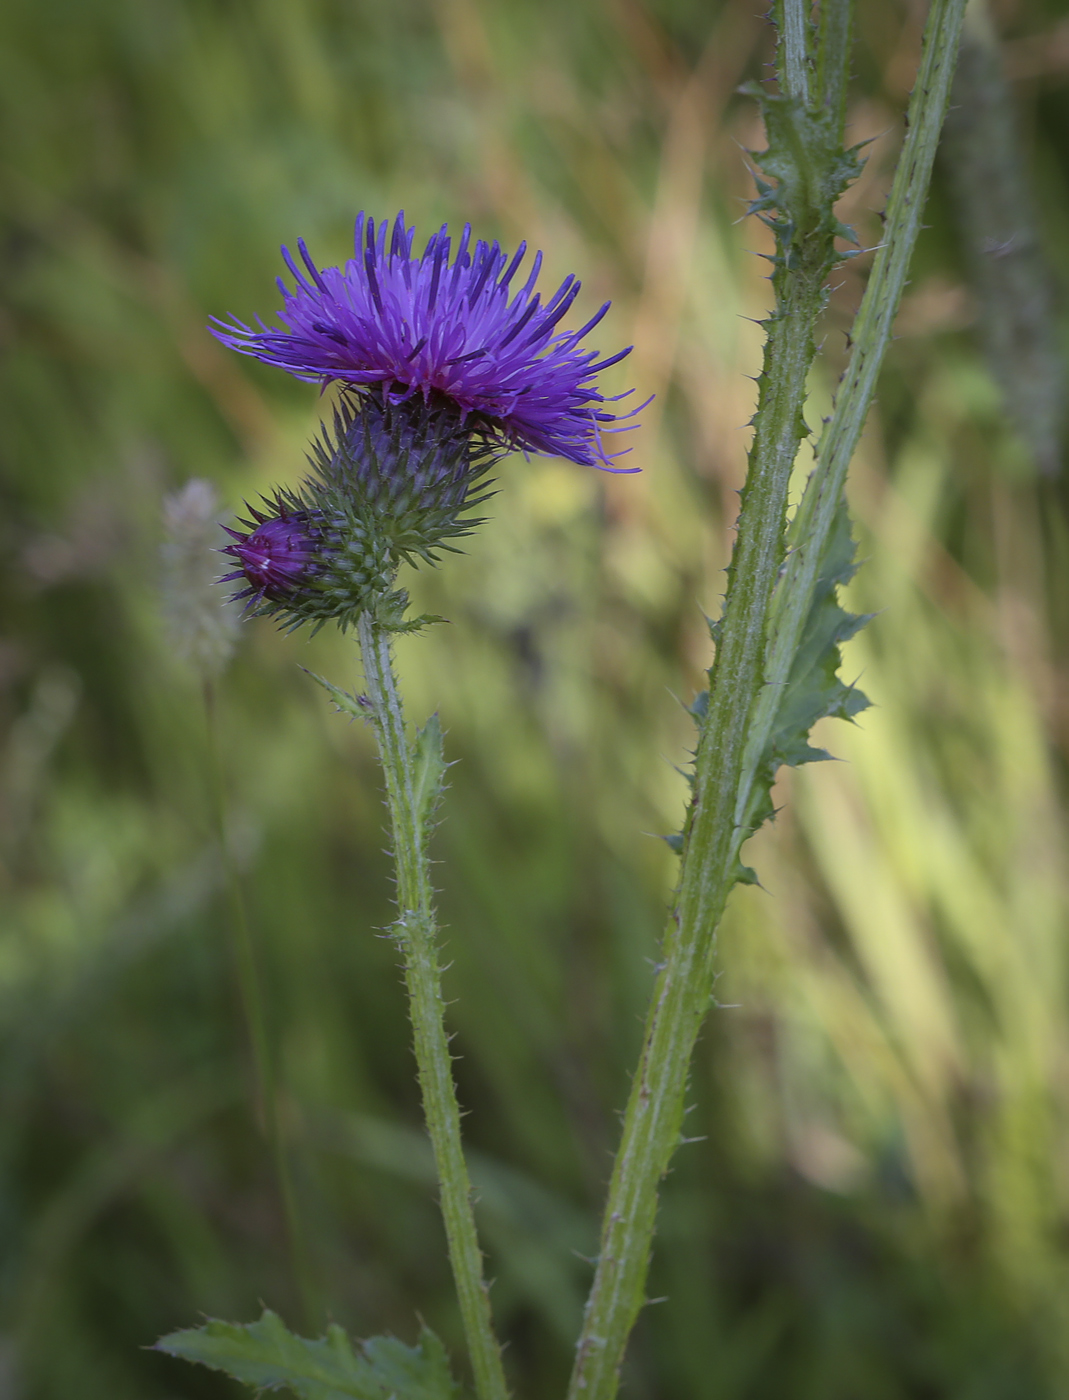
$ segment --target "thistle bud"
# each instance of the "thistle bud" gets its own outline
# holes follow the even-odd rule
[[[344,398],[335,412],[332,432],[324,429],[309,458],[312,471],[296,491],[280,491],[260,509],[250,509],[244,530],[228,529],[232,542],[224,549],[240,566],[223,579],[246,584],[238,593],[257,614],[274,614],[292,626],[336,620],[346,627],[388,595],[400,563],[436,562],[439,550],[456,548],[451,542],[481,523],[468,512],[486,499],[486,490],[474,490],[496,458],[496,452],[451,403],[408,399],[394,403],[374,391],[356,400]]]
[[[298,583],[310,562],[315,546],[304,519],[297,514],[287,514],[281,502],[278,515],[266,516],[258,511],[251,511],[256,523],[249,522],[251,533],[246,534],[225,526],[234,543],[222,550],[238,560],[241,568],[225,576],[224,582],[244,577],[249,586],[240,596],[256,595],[273,599],[284,599]]]

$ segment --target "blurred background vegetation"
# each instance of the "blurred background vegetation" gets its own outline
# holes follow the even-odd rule
[[[680,705],[701,682],[742,473],[767,289],[759,225],[740,219],[761,134],[739,82],[766,73],[772,40],[751,0],[9,0],[0,13],[1,485],[0,714],[0,1398],[10,1400],[142,1400],[235,1395],[229,1381],[143,1349],[204,1313],[251,1321],[264,1301],[295,1326],[414,1335],[417,1311],[461,1352],[396,969],[379,787],[368,733],[334,714],[299,666],[355,683],[354,643],[248,625],[214,698],[228,814],[265,979],[308,1281],[298,1288],[271,1158],[257,1123],[212,795],[210,747],[199,672],[179,654],[161,594],[164,500],[194,477],[214,482],[223,509],[298,475],[319,410],[315,389],[227,354],[204,331],[208,314],[272,312],[279,243],[304,235],[320,262],[345,258],[355,211],[406,212],[424,236],[444,218],[547,250],[548,281],[578,272],[584,317],[611,296],[602,346],[637,345],[614,384],[658,395],[631,442],[642,476],[614,479],[554,461],[509,462],[488,524],[460,559],[414,581],[418,604],[452,621],[398,647],[414,718],[440,710],[455,768],[437,845],[459,1075],[500,1324],[520,1400],[544,1400],[564,1384],[674,861],[657,835],[679,826],[689,722]],[[721,1001],[698,1048],[687,1145],[666,1185],[651,1290],[624,1381],[631,1400],[1032,1400],[1069,1391],[1069,1058],[1065,766],[1069,743],[1069,540],[1060,442],[1069,208],[1069,9],[1053,0],[998,0],[993,41],[973,26],[973,57],[890,362],[851,483],[862,558],[852,604],[877,615],[845,660],[876,707],[823,736],[841,758],[785,782],[781,817],[748,848],[765,886],[737,893],[722,935]],[[851,132],[875,144],[843,216],[874,244],[924,20],[920,0],[861,0]],[[829,398],[867,262],[846,265],[830,306],[811,422]]]

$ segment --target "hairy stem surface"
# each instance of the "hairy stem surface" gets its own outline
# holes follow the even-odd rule
[[[436,937],[436,926],[426,842],[427,805],[419,799],[412,747],[406,734],[403,709],[392,666],[389,632],[366,611],[360,618],[359,632],[368,701],[384,773],[393,837],[400,914],[394,929],[403,957],[424,1110],[434,1152],[450,1258],[479,1400],[505,1400],[508,1394],[499,1347],[493,1329],[473,1211],[470,1182],[461,1144],[460,1115],[451,1068]]]
[[[855,333],[855,351],[792,540],[796,549],[784,564],[787,486],[801,435],[806,375],[813,356],[813,327],[823,303],[828,262],[815,254],[808,263],[806,231],[791,231],[791,250],[774,277],[778,306],[770,324],[750,462],[706,712],[696,752],[694,797],[683,846],[680,884],[667,929],[603,1221],[601,1247],[569,1393],[570,1400],[613,1400],[628,1337],[642,1304],[655,1224],[658,1187],[681,1136],[687,1078],[694,1042],[712,998],[715,929],[739,872],[738,852],[748,833],[744,819],[759,758],[766,748],[781,690],[796,653],[850,458],[866,415],[917,233],[955,60],[965,0],[933,0],[921,68],[910,106],[908,135],[888,212],[887,241],[874,267]],[[842,130],[848,69],[849,0],[824,0],[817,64],[816,105]],[[804,101],[808,5],[780,0],[780,88],[795,102]]]

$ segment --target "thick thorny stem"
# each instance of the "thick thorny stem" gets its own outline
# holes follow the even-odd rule
[[[744,511],[739,518],[733,577],[710,695],[710,711],[698,749],[693,815],[676,904],[669,921],[640,1060],[628,1104],[621,1145],[614,1165],[598,1263],[572,1382],[573,1399],[612,1400],[628,1335],[644,1300],[644,1286],[656,1214],[658,1185],[679,1139],[690,1054],[713,989],[712,936],[732,883],[736,848],[734,810],[750,709],[761,684],[768,602],[783,555],[783,531],[789,479],[799,440],[798,425],[812,353],[812,326],[823,300],[824,272],[817,277],[792,279],[795,296],[771,325],[766,360],[771,390],[758,416]]]
[[[715,929],[739,872],[738,852],[748,832],[744,823],[755,764],[766,743],[754,740],[755,721],[769,702],[775,715],[772,663],[789,668],[801,635],[792,618],[808,614],[815,577],[799,580],[807,598],[794,598],[777,576],[792,577],[800,550],[784,562],[787,487],[799,441],[806,375],[813,355],[812,328],[821,307],[827,266],[792,256],[776,278],[777,310],[770,323],[750,464],[706,713],[696,753],[694,798],[684,844],[679,888],[665,939],[603,1222],[600,1253],[570,1389],[570,1400],[612,1400],[629,1333],[642,1305],[656,1215],[658,1187],[681,1136],[687,1075],[696,1036],[712,999]],[[875,370],[887,340],[920,217],[953,69],[965,0],[933,0],[921,70],[910,106],[910,132],[889,209],[887,248],[876,263],[859,321],[858,343],[832,428],[822,441],[821,466],[808,494],[803,519],[818,536],[808,560],[816,570],[849,460],[875,386]],[[850,0],[826,0],[823,8],[841,13],[822,15],[815,102],[842,129]],[[806,60],[797,54],[798,36],[808,34],[808,5],[781,0],[781,87],[796,101],[801,81],[782,82],[784,64],[799,75]],[[779,613],[789,601],[792,620],[784,625]]]
[[[735,876],[738,843],[734,815],[749,716],[762,684],[768,607],[783,557],[788,484],[802,433],[807,376],[815,351],[812,331],[824,301],[828,264],[824,247],[807,259],[804,230],[783,259],[793,255],[791,274],[777,273],[777,307],[770,321],[748,477],[738,524],[731,579],[710,688],[709,706],[696,757],[695,791],[676,901],[667,929],[638,1068],[633,1081],[603,1223],[600,1252],[571,1384],[571,1400],[612,1400],[627,1341],[643,1301],[660,1182],[680,1138],[691,1051],[713,991],[713,934]],[[805,68],[789,48],[809,27],[804,7],[787,2],[781,21],[781,62],[788,57],[796,74]],[[794,99],[801,81],[790,83]]]
[[[403,955],[417,1063],[426,1119],[433,1147],[448,1245],[479,1400],[505,1400],[508,1394],[499,1347],[493,1329],[488,1294],[476,1232],[470,1182],[461,1144],[460,1113],[452,1074],[439,965],[433,897],[426,846],[426,802],[420,804],[412,748],[406,733],[403,710],[392,667],[389,632],[367,611],[358,622],[368,702],[385,777],[396,862],[399,914],[394,930]]]
[[[843,493],[847,472],[866,420],[905,284],[921,221],[939,137],[947,109],[967,0],[935,0],[925,29],[921,62],[909,108],[907,133],[887,205],[884,234],[851,334],[852,352],[836,397],[834,411],[818,443],[815,467],[791,527],[791,549],[770,617],[766,686],[753,717],[736,809],[738,819],[746,810],[761,754],[767,745],[780,693],[786,684],[818,580],[825,548]]]

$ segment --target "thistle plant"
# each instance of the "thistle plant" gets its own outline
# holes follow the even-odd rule
[[[418,258],[403,214],[379,225],[362,214],[356,220],[353,257],[344,268],[317,268],[302,241],[298,245],[303,268],[283,249],[296,289],[282,287],[284,332],[219,322],[215,332],[224,343],[303,378],[342,386],[339,407],[310,452],[308,476],[251,509],[223,551],[236,567],[225,575],[252,614],[272,616],[289,629],[332,621],[359,634],[366,691],[354,696],[318,676],[340,710],[372,722],[383,767],[397,870],[398,915],[393,930],[404,964],[424,1106],[440,1182],[442,1211],[477,1391],[489,1400],[508,1394],[482,1270],[448,1047],[427,843],[445,772],[441,733],[436,716],[410,738],[391,659],[391,635],[418,630],[436,619],[406,617],[408,595],[396,584],[400,567],[434,562],[481,522],[473,513],[486,501],[489,471],[512,452],[546,451],[606,471],[629,471],[607,445],[637,410],[617,414],[597,387],[597,375],[629,352],[601,358],[582,343],[609,310],[606,304],[580,330],[557,330],[581,289],[569,276],[546,303],[535,289],[543,257],[536,253],[524,284],[512,290],[527,251],[523,244],[510,259],[497,244],[472,243],[468,227],[455,247],[445,227],[433,235]],[[201,1345],[197,1334],[167,1347]]]
[[[580,291],[570,276],[544,305],[535,289],[542,255],[514,292],[526,246],[510,258],[497,246],[436,232],[419,258],[402,214],[390,225],[359,216],[353,258],[342,268],[318,268],[301,242],[299,263],[283,250],[295,287],[283,284],[282,330],[218,321],[214,333],[227,345],[314,383],[341,385],[339,408],[311,450],[309,475],[252,509],[225,549],[246,608],[291,628],[333,621],[358,633],[366,687],[356,696],[317,676],[341,711],[371,721],[382,760],[396,862],[398,917],[392,929],[403,958],[423,1101],[437,1168],[443,1217],[478,1400],[503,1400],[508,1392],[483,1274],[451,1069],[427,845],[446,767],[437,717],[410,735],[392,663],[391,637],[437,621],[408,615],[401,567],[435,562],[478,523],[492,471],[512,452],[548,452],[589,467],[622,472],[614,434],[633,426],[638,409],[616,412],[596,377],[628,351],[602,358],[582,345],[608,307],[575,331],[558,329]],[[778,91],[752,87],[768,132],[751,211],[772,231],[772,295],[749,466],[722,615],[709,625],[715,652],[707,689],[691,706],[698,732],[687,817],[673,844],[682,860],[605,1210],[601,1241],[569,1393],[570,1400],[613,1400],[630,1331],[643,1304],[661,1180],[680,1141],[691,1050],[712,1001],[717,925],[733,886],[756,879],[740,858],[745,840],[772,814],[771,785],[779,768],[827,757],[808,740],[818,718],[854,716],[868,702],[839,676],[840,645],[865,621],[843,610],[837,593],[856,567],[842,488],[869,407],[914,247],[952,75],[966,0],[933,0],[884,233],[852,335],[851,356],[800,507],[787,521],[788,484],[806,428],[806,389],[831,272],[852,251],[853,234],[836,218],[835,204],[862,166],[862,152],[844,144],[852,14],[850,0],[823,0],[816,24],[806,0],[776,0]],[[247,1327],[218,1322],[162,1339],[162,1349],[223,1369],[257,1387],[287,1387],[306,1399],[435,1400],[458,1393],[439,1341],[425,1330],[416,1348],[379,1338],[355,1351],[337,1327],[319,1342],[292,1336],[272,1312]]]

